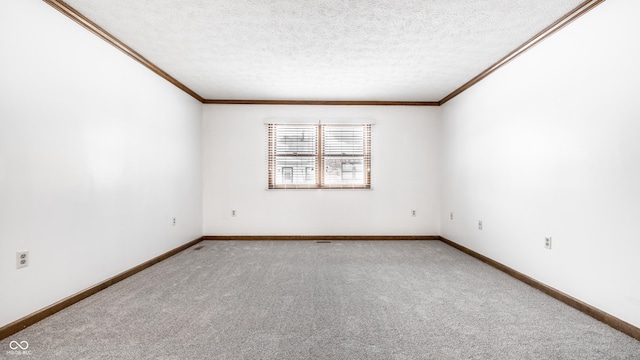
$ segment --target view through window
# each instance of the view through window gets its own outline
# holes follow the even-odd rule
[[[268,187],[272,189],[283,188],[287,189],[316,188],[337,188],[366,189],[370,188],[371,174],[371,124],[268,124]]]

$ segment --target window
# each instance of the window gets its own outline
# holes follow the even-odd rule
[[[337,188],[366,189],[370,188],[371,176],[371,124],[310,124],[306,123],[296,124],[289,123],[285,124],[267,124],[268,162],[268,189],[287,188]]]

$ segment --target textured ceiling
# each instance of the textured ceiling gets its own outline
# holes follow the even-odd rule
[[[323,0],[116,0],[104,1],[66,0],[68,4],[205,99],[396,101],[439,101],[580,4],[583,0]]]

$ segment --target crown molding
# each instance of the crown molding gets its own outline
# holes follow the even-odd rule
[[[586,13],[605,1],[606,0],[587,0],[578,6],[543,30],[495,63],[439,101],[439,105],[442,105],[471,87],[485,78],[489,75],[536,45],[549,36],[555,33]]]
[[[228,99],[206,99],[201,96],[144,57],[61,0],[42,0],[46,3],[132,58],[188,94],[203,104],[229,104],[252,105],[325,105],[348,106],[440,106],[457,96],[548,37],[555,33],[594,8],[606,0],[587,0],[562,17],[473,78],[440,100],[436,101],[348,101],[326,100],[258,100],[240,99],[236,100]]]
[[[59,0],[43,0],[43,1],[91,32],[126,54],[172,84],[185,92],[202,103],[205,99],[183,84],[134,50],[114,36],[90,20],[73,8],[64,2]]]
[[[231,104],[254,105],[327,105],[350,106],[440,106],[439,102],[425,101],[348,101],[326,100],[234,100],[212,99],[206,99],[202,102],[205,104]]]

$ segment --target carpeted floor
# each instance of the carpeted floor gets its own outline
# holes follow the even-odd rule
[[[640,342],[585,315],[439,241],[334,241],[328,244],[309,241],[205,241],[66,309],[0,342],[0,358],[17,359],[581,359],[640,359]],[[28,341],[30,355],[15,355],[7,352],[10,341]]]

